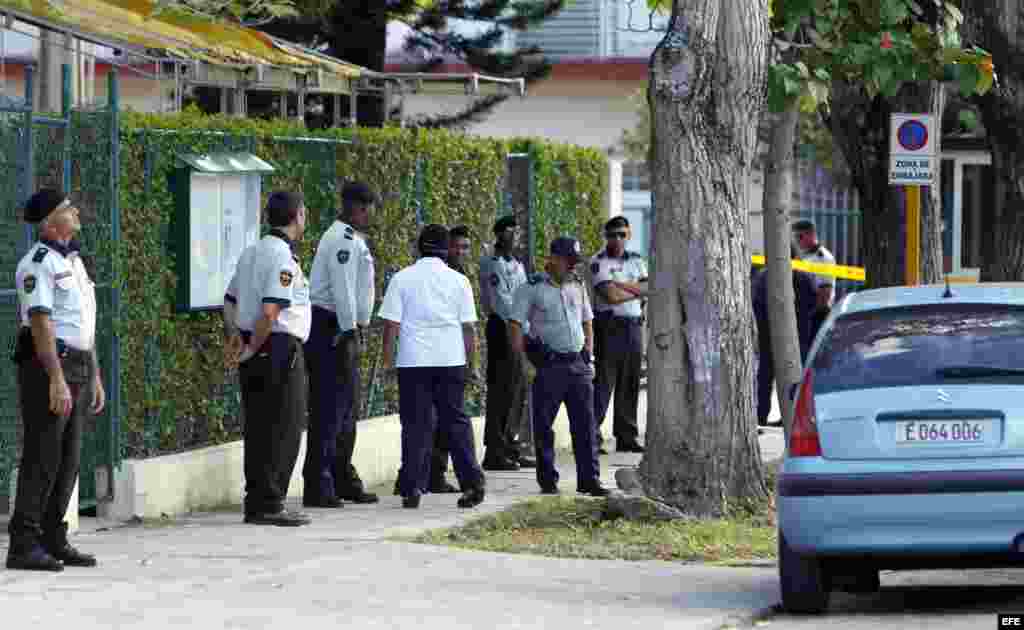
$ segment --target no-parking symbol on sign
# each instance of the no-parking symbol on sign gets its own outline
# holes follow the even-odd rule
[[[938,141],[933,115],[924,114],[901,114],[892,114],[890,140],[890,157],[889,184],[933,185],[937,164],[936,148]]]

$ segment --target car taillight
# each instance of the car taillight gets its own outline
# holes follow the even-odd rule
[[[822,454],[819,437],[816,425],[816,415],[813,391],[813,372],[809,367],[805,373],[796,401],[789,445],[789,457],[820,457]]]

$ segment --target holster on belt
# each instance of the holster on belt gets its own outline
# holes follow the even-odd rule
[[[11,358],[14,363],[18,365],[30,359],[34,356],[35,352],[32,334],[30,327],[21,327],[17,336],[16,343]]]
[[[537,338],[526,336],[525,347],[526,355],[531,364],[538,369],[545,366],[548,362],[549,348]]]

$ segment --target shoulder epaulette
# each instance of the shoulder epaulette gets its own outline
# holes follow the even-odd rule
[[[35,263],[41,263],[48,253],[49,249],[45,247],[40,247],[35,254],[31,260]]]

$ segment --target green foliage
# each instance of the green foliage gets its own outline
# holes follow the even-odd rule
[[[762,506],[756,513],[712,520],[684,519],[669,521],[611,519],[606,515],[606,500],[557,498],[542,498],[519,503],[499,513],[478,518],[460,527],[431,531],[413,538],[414,542],[496,552],[526,554],[565,558],[607,559],[638,561],[655,559],[669,561],[727,563],[775,558],[776,531],[770,507]]]
[[[782,111],[796,99],[803,111],[811,111],[827,101],[831,82],[837,80],[863,84],[869,96],[893,97],[903,83],[934,80],[956,80],[962,94],[985,94],[993,84],[992,58],[981,48],[962,48],[956,33],[963,18],[955,3],[937,0],[921,3],[911,0],[772,0],[771,26],[776,36],[799,46],[795,58],[774,64],[769,71],[769,105],[773,111]]]
[[[168,237],[173,206],[167,179],[177,154],[222,150],[250,150],[274,165],[277,171],[264,177],[263,193],[284,188],[303,191],[310,212],[306,233],[299,246],[300,262],[308,273],[319,237],[334,219],[341,180],[363,180],[387,196],[375,215],[368,239],[377,261],[377,297],[383,296],[385,275],[412,263],[410,244],[417,232],[414,202],[421,202],[427,222],[467,225],[473,235],[471,263],[493,237],[491,226],[503,211],[507,153],[528,151],[534,158],[534,204],[537,209],[535,252],[540,253],[553,233],[574,232],[591,252],[600,247],[607,170],[604,156],[597,151],[531,139],[501,140],[483,139],[441,130],[367,129],[337,129],[313,132],[288,122],[203,115],[194,110],[177,115],[125,114],[122,128],[121,181],[123,287],[121,327],[125,442],[128,456],[143,456],[237,439],[240,430],[235,375],[224,372],[222,360],[222,326],[220,313],[173,314],[174,294],[177,280]],[[364,387],[370,383],[380,356],[380,335],[370,335],[362,371]],[[394,383],[378,391],[367,388],[362,398],[373,392],[375,412],[396,412]],[[467,400],[480,400],[478,383],[467,394]],[[476,264],[469,265],[470,279],[477,285]],[[417,164],[423,177],[421,186],[416,185]]]

